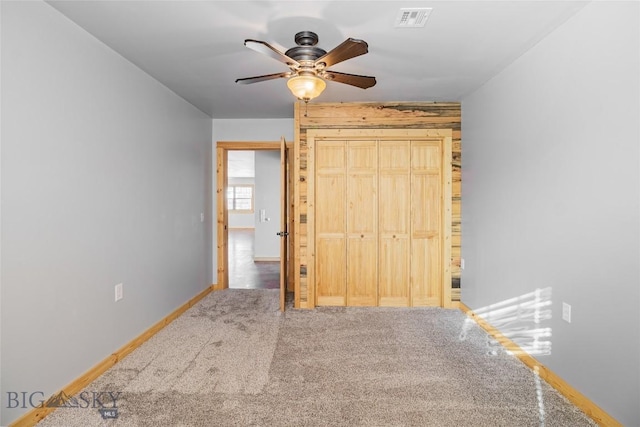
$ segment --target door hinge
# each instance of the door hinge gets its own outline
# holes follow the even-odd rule
[[[278,236],[285,237],[289,235],[289,233],[285,231],[281,231],[276,233]]]

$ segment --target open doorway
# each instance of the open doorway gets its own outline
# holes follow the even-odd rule
[[[228,269],[228,287],[236,289],[278,289],[280,285],[280,239],[277,235],[281,213],[280,198],[280,152],[273,150],[229,150],[227,154],[227,177],[226,198],[228,217],[228,245],[227,249]]]
[[[291,223],[292,213],[292,188],[291,175],[286,172],[293,169],[293,156],[289,154],[293,146],[282,141],[269,142],[237,141],[231,142],[217,141],[216,156],[217,184],[216,188],[217,214],[217,289],[224,289],[230,287],[229,272],[235,261],[230,260],[231,256],[251,260],[253,268],[267,270],[266,274],[273,274],[269,271],[272,266],[261,263],[280,260],[279,268],[281,309],[284,310],[286,292],[293,292],[294,284],[292,271],[293,267],[291,260],[294,242]],[[252,192],[254,197],[253,213],[248,217],[253,221],[254,235],[230,232],[229,209],[232,205],[230,200],[228,166],[229,153],[239,151],[253,151],[255,155],[266,151],[273,152],[273,161],[278,160],[281,169],[267,178],[255,177],[253,182],[254,188]],[[280,252],[273,258],[273,252],[265,252],[257,246],[260,242],[259,232],[265,233],[268,240],[275,238],[279,242]],[[263,288],[272,286],[263,282],[258,285],[235,283],[231,286],[241,288]],[[246,189],[232,195],[238,199],[246,198],[248,192]],[[272,189],[262,194],[260,185],[266,183]],[[247,201],[238,200],[237,204],[233,200],[233,206],[246,206]],[[232,222],[232,227],[243,228],[242,223]],[[274,208],[270,202],[279,203],[280,210]],[[234,265],[242,270],[242,261]],[[254,162],[263,165],[263,160],[256,161],[254,157]],[[264,195],[268,200],[261,200]],[[279,192],[274,192],[279,187]],[[235,250],[241,250],[236,254]]]

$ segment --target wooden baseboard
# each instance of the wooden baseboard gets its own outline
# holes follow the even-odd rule
[[[454,300],[455,301],[451,301],[448,306],[444,307],[446,308],[455,309],[461,309],[461,305],[460,301]]]
[[[527,366],[538,373],[541,378],[563,395],[572,403],[601,426],[606,427],[622,427],[622,424],[577,390],[552,371],[523,350],[514,342],[505,336],[496,328],[475,313],[467,306],[463,302],[459,302],[460,309],[472,319],[507,350],[516,356]]]
[[[219,291],[225,289],[223,285],[221,284],[215,284],[211,285],[211,290],[214,291]]]
[[[254,262],[278,262],[280,261],[280,257],[254,257]]]
[[[215,289],[216,285],[211,285],[158,322],[145,331],[140,335],[91,368],[75,380],[56,393],[64,392],[68,396],[74,396],[80,392],[93,381],[109,369],[182,314]],[[35,425],[57,408],[53,407],[43,407],[41,408],[36,408],[26,413],[9,425],[11,427],[30,427]]]

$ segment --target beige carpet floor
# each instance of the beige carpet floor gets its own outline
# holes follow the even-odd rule
[[[465,329],[466,316],[459,311],[434,308],[320,308],[312,311],[294,310],[278,312],[278,290],[226,290],[210,294],[87,387],[84,394],[73,398],[42,421],[39,427],[136,426],[442,426],[594,426],[589,419],[514,357],[494,348],[485,332],[475,325]],[[104,409],[118,409],[105,413],[118,419],[102,419]]]

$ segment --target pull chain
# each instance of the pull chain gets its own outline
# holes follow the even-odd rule
[[[305,108],[304,117],[308,117],[308,105],[309,99],[306,99],[298,98],[299,101],[304,101]]]

